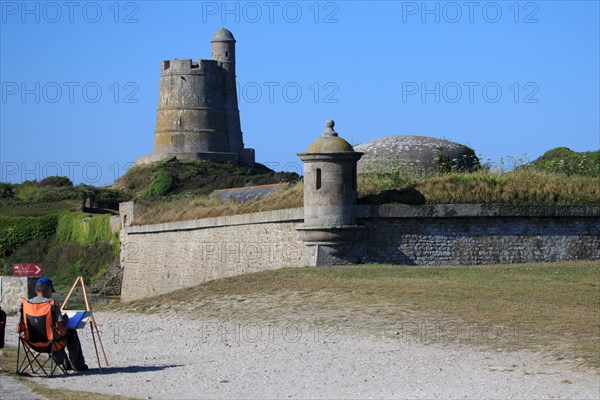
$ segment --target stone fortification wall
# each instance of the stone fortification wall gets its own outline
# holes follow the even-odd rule
[[[8,313],[17,312],[20,308],[21,305],[20,298],[32,298],[35,294],[35,283],[38,278],[34,277],[24,277],[0,276],[0,305],[3,310]]]
[[[122,292],[122,300],[127,301],[169,292],[181,288],[193,286],[206,281],[251,272],[288,267],[298,267],[310,264],[303,244],[295,228],[302,220],[302,208],[267,212],[152,225],[125,227],[122,232],[121,263],[124,269]]]
[[[585,259],[600,260],[600,206],[534,206],[456,205],[421,206],[396,205],[362,206],[355,208],[357,223],[366,226],[365,252],[361,262],[419,265],[450,265],[556,261]],[[288,267],[299,267],[315,264],[316,256],[315,247],[306,246],[296,229],[303,223],[303,208],[151,225],[129,226],[136,216],[131,203],[124,203],[121,208],[121,216],[128,218],[121,234],[121,264],[124,269],[122,300],[127,301],[169,292],[177,289],[194,286],[205,281],[251,272]]]
[[[363,209],[363,217],[357,220],[367,226],[366,262],[417,265],[462,265],[508,263],[545,262],[586,259],[600,259],[600,206],[510,206],[488,205],[412,206],[390,205]]]

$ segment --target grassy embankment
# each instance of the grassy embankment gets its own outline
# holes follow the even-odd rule
[[[600,176],[569,175],[533,169],[519,169],[508,172],[495,172],[482,169],[474,172],[453,172],[441,174],[430,173],[423,176],[405,175],[398,173],[361,175],[358,180],[359,202],[367,204],[397,203],[414,204],[600,204]],[[275,210],[303,206],[303,188],[301,180],[291,188],[275,193],[261,199],[241,203],[233,201],[222,201],[204,196],[198,196],[191,199],[167,197],[162,199],[155,199],[151,202],[139,202],[145,208],[135,224],[155,223]]]
[[[470,345],[492,349],[512,350],[525,349],[548,352],[558,359],[564,358],[591,368],[600,368],[600,263],[596,261],[478,266],[425,267],[370,265],[317,268],[291,268],[250,274],[209,282],[191,289],[184,289],[165,295],[122,304],[109,304],[108,309],[123,311],[166,314],[180,312],[199,318],[276,324],[290,322],[322,324],[331,332],[358,332],[400,339],[411,339],[427,343],[444,343]]]
[[[392,171],[360,175],[358,180],[359,202],[365,204],[399,203],[410,204],[600,204],[600,151],[588,152],[575,152],[562,147],[550,150],[533,162],[511,158],[496,165],[485,162],[474,172],[453,171],[453,159],[438,172]],[[181,185],[170,192],[172,185],[168,182],[176,182],[183,176],[164,167],[146,166],[146,170],[133,171],[114,187],[120,189],[158,186],[169,190],[155,190],[151,193],[162,193],[162,196],[142,197],[139,202],[143,207],[142,213],[137,219],[136,224],[144,224],[211,217],[299,207],[303,205],[302,179],[288,189],[258,200],[241,203],[211,199],[207,196],[210,191],[196,190],[191,197]],[[245,183],[237,179],[236,186],[244,186],[261,182]],[[287,176],[285,181],[293,181],[293,176]],[[212,166],[212,174],[220,170]],[[226,178],[227,174],[220,174],[221,178]]]
[[[35,217],[8,217],[0,216],[0,275],[12,275],[12,265],[16,263],[42,263],[44,275],[51,276],[58,287],[72,284],[77,275],[82,275],[87,283],[93,282],[119,254],[119,244],[118,235],[112,233],[110,226],[110,215],[106,214],[94,215],[78,212],[61,211]]]
[[[26,181],[18,184],[0,183],[0,216],[40,216],[63,211],[81,211],[85,197],[93,198],[98,202],[105,204],[110,204],[115,208],[119,202],[128,200],[132,197],[125,192],[108,188],[100,188],[87,185],[74,186],[68,178],[52,176],[39,181]]]
[[[133,199],[142,206],[144,211],[137,219],[138,224],[154,223],[274,210],[303,206],[302,181],[295,173],[276,173],[259,164],[253,169],[208,162],[161,162],[133,167],[110,188],[94,188],[85,186],[71,187],[57,177],[49,184],[31,182],[15,185],[0,184],[0,216],[44,215],[54,211],[80,209],[83,195],[92,193],[97,200],[117,202]],[[359,176],[359,202],[366,204],[399,203],[410,204],[466,204],[470,203],[501,204],[600,204],[600,151],[577,153],[565,148],[556,148],[530,163],[510,159],[507,165],[490,166],[487,162],[475,172],[450,171],[421,173],[397,171]],[[208,194],[217,189],[261,185],[282,182],[294,183],[292,187],[262,199],[241,203],[208,198]]]
[[[0,183],[0,274],[12,274],[12,263],[42,263],[44,273],[53,276],[58,284],[68,284],[79,274],[83,273],[87,279],[92,279],[118,250],[118,241],[110,231],[110,214],[108,209],[93,209],[95,214],[81,212],[85,198],[92,199],[94,204],[99,204],[103,207],[112,207],[132,197],[121,191],[105,188],[97,188],[85,185],[74,186],[68,178],[52,176],[39,181],[28,181],[18,184]]]
[[[271,204],[276,197],[278,205],[288,204],[286,199],[290,199],[289,205],[301,198],[301,189],[293,188],[264,201],[240,203],[209,198],[209,194],[214,190],[237,187],[242,187],[286,182],[293,183],[298,181],[299,177],[296,173],[273,172],[258,163],[254,169],[241,168],[227,164],[217,164],[208,162],[184,163],[166,163],[162,162],[132,167],[123,177],[116,181],[113,187],[134,194],[137,203],[141,205],[146,212],[136,221],[141,222],[146,221],[150,222],[199,218],[198,215],[205,217],[243,213],[258,211],[271,206],[262,203]]]
[[[112,188],[128,193],[137,200],[153,201],[158,198],[167,196],[174,199],[189,199],[199,196],[205,196],[218,189],[222,189],[296,181],[299,176],[294,173],[274,172],[260,164],[251,169],[232,165],[209,162],[157,162],[150,164],[135,166],[131,168],[113,184]]]

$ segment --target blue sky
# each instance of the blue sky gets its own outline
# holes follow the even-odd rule
[[[41,2],[1,1],[0,50],[1,113],[0,124],[0,181],[17,182],[56,174],[67,175],[77,183],[108,184],[123,173],[136,158],[152,151],[157,106],[160,60],[177,58],[211,58],[210,40],[215,30],[226,26],[237,37],[237,66],[239,106],[246,147],[255,147],[257,160],[278,170],[299,171],[297,154],[323,132],[325,119],[335,119],[337,131],[353,145],[388,135],[415,134],[444,138],[472,146],[481,157],[496,162],[507,156],[534,159],[550,148],[565,146],[577,151],[596,150],[600,148],[599,59],[599,1],[500,1],[496,2],[328,1],[184,2],[170,1],[114,2]]]

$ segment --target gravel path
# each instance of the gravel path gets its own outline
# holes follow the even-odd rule
[[[50,386],[155,399],[236,398],[551,398],[600,399],[600,375],[574,369],[570,363],[527,352],[487,352],[460,345],[421,344],[413,341],[367,337],[343,331],[334,332],[305,325],[238,324],[186,319],[180,315],[170,316],[164,321],[157,315],[141,315],[114,313],[96,313],[111,366],[99,374],[89,331],[81,336],[90,371],[53,379],[35,378],[40,382]],[[8,344],[15,344],[13,335],[8,335]]]
[[[34,394],[31,389],[14,378],[2,375],[0,369],[0,398],[3,400],[44,400],[44,398],[40,396]]]

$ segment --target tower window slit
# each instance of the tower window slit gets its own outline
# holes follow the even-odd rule
[[[321,169],[316,169],[316,190],[319,190],[321,187]]]

